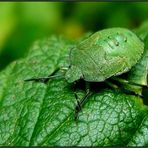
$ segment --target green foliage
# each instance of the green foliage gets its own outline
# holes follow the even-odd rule
[[[143,85],[141,86],[136,86],[127,84],[125,87],[130,90],[132,90],[136,92],[137,94],[142,95],[143,88],[141,87],[143,86],[147,86],[148,85],[147,83],[148,79],[147,75],[148,77],[148,30],[147,32],[148,27],[148,23],[146,22],[144,22],[139,28],[135,29],[135,31],[139,37],[140,37],[142,41],[143,39],[144,45],[144,52],[142,57],[135,66],[134,65],[128,74],[128,77],[126,79],[131,82],[134,83],[141,85]]]
[[[19,58],[24,57],[33,41],[46,36],[50,36],[52,34],[62,34],[67,37],[71,39],[81,37],[83,33],[91,31],[95,32],[102,29],[112,27],[120,27],[133,28],[137,27],[144,21],[148,20],[148,3],[135,3],[113,2],[115,3],[105,2],[100,3],[94,2],[88,2],[84,3],[78,2],[69,5],[69,3],[53,2],[48,3],[42,2],[37,3],[31,2],[20,3],[16,2],[10,2],[6,3],[1,2],[0,5],[0,66],[0,70],[1,70],[12,61]]]
[[[15,3],[1,3],[0,8],[0,61],[0,69],[2,69],[7,64],[15,59],[23,56],[28,52],[27,50],[34,40],[44,37],[54,32],[54,33],[58,32],[58,27],[61,23],[61,15],[60,13],[61,9],[61,5],[57,3],[19,3],[13,2]]]
[[[58,67],[63,67],[69,65],[68,61],[69,49],[73,46],[74,42],[68,40],[61,37],[57,37],[53,36],[53,37],[35,42],[29,51],[28,55],[24,58],[16,61],[11,64],[4,70],[0,74],[0,130],[0,145],[22,146],[42,145],[43,146],[105,146],[148,146],[148,115],[148,108],[142,104],[142,98],[132,95],[127,95],[122,92],[106,88],[96,92],[92,90],[93,94],[88,99],[84,105],[77,121],[74,121],[74,110],[76,103],[76,101],[72,87],[72,84],[66,82],[66,80],[62,78],[50,79],[47,84],[32,82],[26,82],[23,80],[32,77],[47,76],[53,72]],[[77,89],[78,98],[82,98],[85,94],[84,89]]]
[[[147,44],[145,40],[145,50],[142,57],[139,61],[131,70],[128,75],[128,80],[131,82],[145,86],[147,86],[148,84],[147,84],[148,68],[148,49],[146,44]],[[141,96],[142,92],[142,87],[140,86],[135,86],[131,85],[129,89],[133,89],[138,93],[136,94],[140,94]],[[147,38],[148,40],[148,37],[146,37]]]

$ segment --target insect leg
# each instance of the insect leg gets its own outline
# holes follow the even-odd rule
[[[109,86],[114,89],[119,89],[119,87],[108,80],[103,81]]]
[[[75,81],[74,84],[73,88],[75,97],[77,102],[75,109],[75,112],[79,112],[81,109],[80,101],[79,100],[78,96],[76,92],[76,85],[77,81]],[[75,119],[76,121],[76,117],[75,115]]]
[[[122,83],[121,88],[121,90],[128,94],[132,94],[137,95],[141,97],[143,96],[142,93],[143,88],[148,88],[148,86],[146,85],[144,85],[132,82],[129,81],[121,78],[116,77],[112,77],[111,79],[116,81],[120,83],[121,85]]]
[[[110,78],[121,83],[122,84],[129,84],[137,86],[141,86],[141,87],[145,86],[148,87],[147,85],[138,84],[133,82],[131,82],[127,80],[121,78],[115,77]]]
[[[79,111],[81,111],[81,106],[80,102],[78,98],[78,96],[75,92],[75,97],[77,101],[77,105],[75,107],[75,118],[74,116],[76,122],[77,119],[77,116]]]
[[[90,94],[91,96],[91,93],[89,88],[89,84],[90,83],[86,82],[86,94],[85,95],[77,105],[76,104],[75,111],[75,121],[76,121],[78,117],[78,113],[80,112],[82,107],[87,99]]]

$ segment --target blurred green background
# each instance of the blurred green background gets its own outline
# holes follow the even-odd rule
[[[47,37],[53,34],[62,34],[68,38],[75,39],[79,37],[83,34],[89,31],[96,31],[104,28],[116,26],[132,28],[139,27],[142,23],[148,19],[148,3],[132,2],[125,3],[109,2],[72,2],[68,3],[64,2],[20,2],[0,2],[0,70],[7,66],[10,62],[14,60],[22,57],[26,54],[29,47],[34,41],[40,38]]]

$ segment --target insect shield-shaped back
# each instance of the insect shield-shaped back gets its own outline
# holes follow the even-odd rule
[[[84,80],[94,82],[92,81],[99,82],[103,81],[106,79],[114,75],[118,75],[128,71],[134,65],[135,65],[140,58],[144,50],[144,45],[143,43],[134,33],[127,29],[121,28],[113,28],[109,29],[105,29],[101,31],[99,31],[95,33],[87,39],[83,41],[70,51],[70,62],[71,64],[69,69],[66,74],[66,78],[68,82],[73,82],[78,79],[83,78]]]

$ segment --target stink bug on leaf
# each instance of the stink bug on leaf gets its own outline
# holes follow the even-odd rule
[[[91,36],[87,39],[83,41],[71,50],[70,55],[70,67],[66,73],[65,78],[66,78],[68,82],[73,82],[81,78],[82,78],[86,81],[91,81],[100,82],[112,76],[119,75],[130,70],[133,65],[135,65],[140,58],[144,50],[144,45],[136,35],[130,31],[126,29],[120,28],[110,28],[112,29],[107,29],[97,32]]]
[[[130,70],[132,66],[134,66],[138,61],[141,57],[144,50],[144,44],[135,34],[129,30],[124,28],[111,28],[109,29],[105,29],[97,32],[93,34],[89,37],[78,44],[73,48],[71,50],[69,55],[70,63],[69,67],[66,72],[64,76],[66,80],[70,83],[72,83],[76,81],[76,80],[83,79],[87,82],[102,82],[109,78],[113,76],[117,76],[126,72]],[[87,92],[85,97],[80,101],[77,100],[78,103],[75,109],[76,111],[76,117],[82,106],[84,101],[90,93],[88,87],[87,88]],[[52,78],[57,77],[56,75],[53,75],[48,77],[42,78],[34,78],[26,80],[28,81],[32,81],[30,80],[39,81],[47,81]]]

